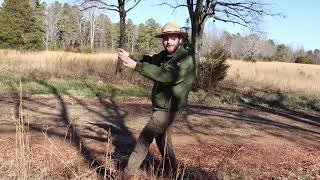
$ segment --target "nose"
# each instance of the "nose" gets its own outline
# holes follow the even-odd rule
[[[173,39],[172,38],[168,38],[168,42],[170,45],[173,41]]]

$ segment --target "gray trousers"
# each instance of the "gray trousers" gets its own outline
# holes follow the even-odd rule
[[[164,163],[165,171],[168,173],[175,173],[177,167],[175,157],[171,136],[172,132],[172,126],[177,112],[158,111],[154,111],[149,121],[140,134],[135,147],[133,151],[130,156],[125,172],[130,175],[134,175],[138,170],[142,162],[145,158],[148,152],[150,145],[155,137],[156,143],[162,156],[165,160]]]

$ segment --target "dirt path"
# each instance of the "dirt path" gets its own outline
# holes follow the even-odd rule
[[[175,123],[173,141],[174,141],[177,158],[185,167],[190,179],[220,179],[233,178],[248,179],[293,178],[315,179],[320,177],[320,112],[299,112],[288,110],[273,110],[255,107],[243,106],[235,106],[210,108],[198,106],[189,106],[180,113]],[[91,100],[68,96],[30,96],[23,99],[23,116],[29,123],[29,128],[36,145],[44,142],[44,133],[58,144],[63,143],[66,147],[71,144],[74,151],[80,151],[83,158],[82,164],[92,161],[101,162],[105,160],[106,146],[110,141],[112,158],[117,160],[115,167],[123,167],[127,160],[139,132],[148,120],[151,114],[151,106],[147,99],[134,99],[123,101],[113,101],[102,99]],[[15,131],[12,121],[18,113],[19,101],[16,95],[0,95],[0,123],[1,143],[0,148],[7,150],[10,143],[14,145]],[[146,160],[159,159],[159,155],[154,144]],[[6,175],[4,169],[0,167],[0,174]],[[5,160],[0,158],[3,165]],[[69,143],[66,139],[70,139]]]

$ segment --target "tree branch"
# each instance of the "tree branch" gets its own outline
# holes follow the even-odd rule
[[[109,4],[105,2],[102,0],[86,0],[88,3],[88,1],[91,2],[97,2],[105,6],[114,8],[118,8],[120,6],[113,4]]]
[[[193,7],[194,7],[193,0],[187,0],[187,4],[189,15],[191,22],[191,24],[194,20],[193,15],[194,14]]]
[[[173,5],[169,3],[163,2],[164,3],[156,4],[158,6],[168,6],[172,9],[173,9],[172,13],[173,13],[177,10],[176,9],[183,7],[188,7],[188,5],[183,4]]]
[[[248,26],[247,24],[243,24],[243,23],[237,21],[224,19],[220,17],[216,16],[213,18],[219,21],[226,22],[227,22],[235,24],[238,24],[245,27],[249,27]]]
[[[112,4],[108,4],[105,2],[101,0],[86,0],[79,6],[83,8],[83,9],[78,8],[82,11],[84,11],[88,9],[94,8],[108,10],[119,12],[119,7],[116,5]],[[94,2],[100,4],[101,6],[94,4],[90,4]],[[89,6],[85,6],[87,5],[89,4]]]
[[[127,10],[125,11],[128,12],[130,11],[138,5],[138,2],[139,4],[141,0],[137,0],[133,6]]]
[[[93,6],[89,6],[82,9],[78,9],[81,11],[85,11],[89,9],[94,8],[106,10],[109,10],[119,12],[119,10],[117,9],[105,7],[98,6],[96,5],[91,5]]]

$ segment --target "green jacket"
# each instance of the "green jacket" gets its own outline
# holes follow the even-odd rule
[[[191,90],[194,79],[194,64],[191,56],[188,51],[181,46],[175,53],[171,55],[164,51],[161,52],[152,56],[145,55],[139,59],[135,59],[138,61],[135,70],[144,76],[154,81],[154,85],[152,89],[152,97],[151,97],[153,108],[157,110],[162,110],[167,111],[170,107],[170,111],[178,111],[182,105],[186,104],[188,97],[189,91]]]

